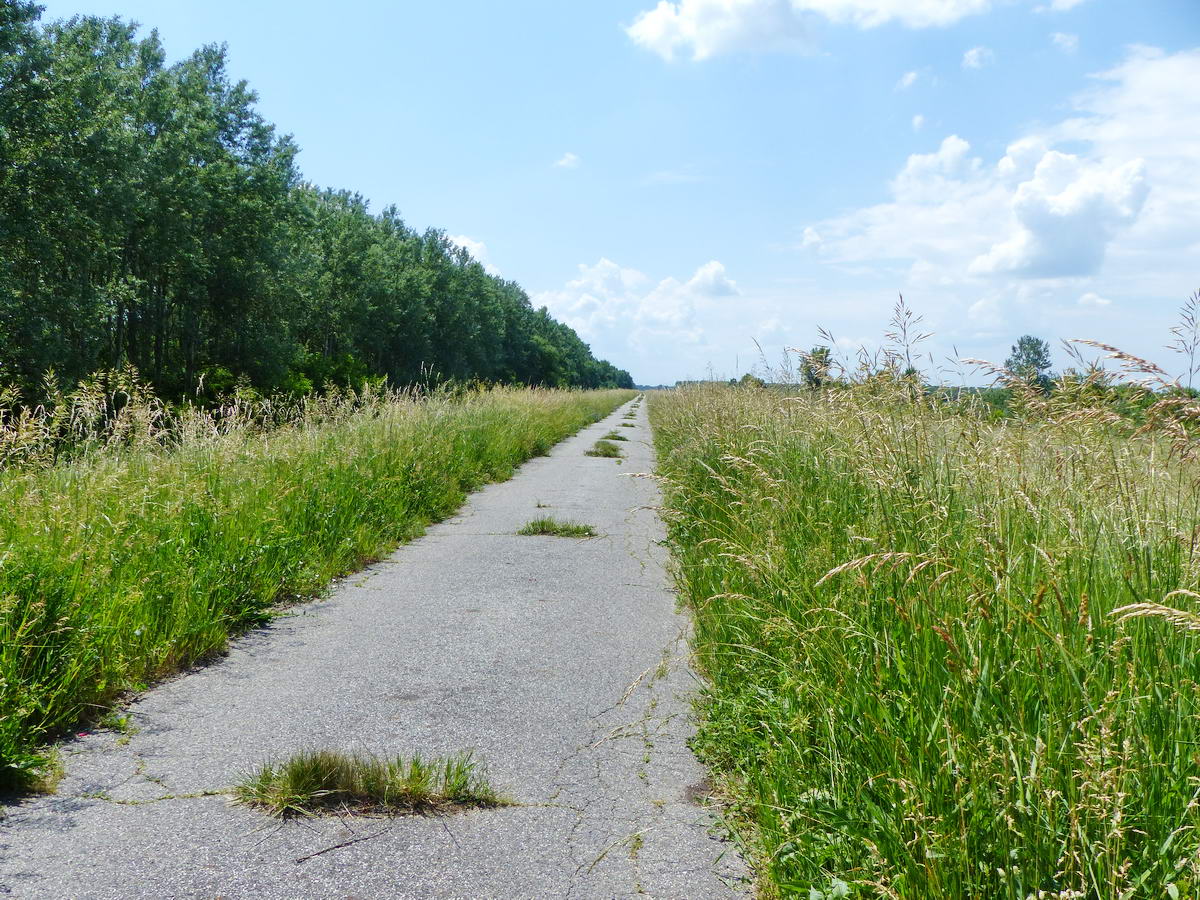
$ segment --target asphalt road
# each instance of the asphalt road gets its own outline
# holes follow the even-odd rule
[[[0,823],[0,894],[36,898],[183,898],[638,897],[704,898],[747,894],[744,863],[715,832],[703,771],[684,743],[691,732],[687,695],[698,687],[686,660],[685,627],[665,573],[655,481],[628,476],[652,471],[654,462],[644,404],[639,410],[621,462],[582,455],[597,437],[622,422],[629,405],[522,467],[513,479],[475,493],[461,511],[384,561],[337,584],[328,595],[235,642],[226,658],[154,688],[129,708],[134,733],[96,732],[65,744],[66,776],[57,794],[6,807]],[[310,747],[430,755],[471,749],[517,806],[429,817],[308,819],[281,823],[257,811],[231,805],[224,791],[244,772],[268,759]],[[527,521],[546,514],[593,525],[603,536],[585,540],[515,535]]]

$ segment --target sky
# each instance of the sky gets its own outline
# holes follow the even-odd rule
[[[423,0],[344,0],[334,5],[303,0],[42,0],[47,20],[79,14],[117,15],[157,29],[171,60],[209,43],[227,43],[230,73],[258,91],[260,112],[300,145],[299,165],[309,182],[361,192],[377,211],[394,202],[411,227],[438,227],[579,332],[595,351],[648,385],[776,367],[788,348],[810,348],[832,334],[839,355],[880,346],[899,295],[923,320],[925,369],[978,383],[955,359],[1004,360],[1019,334],[1031,333],[1054,343],[1057,366],[1070,363],[1057,342],[1078,337],[1113,344],[1180,372],[1183,364],[1165,349],[1180,308],[1200,282],[1200,0]]]

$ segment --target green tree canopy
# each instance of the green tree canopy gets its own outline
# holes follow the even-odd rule
[[[1011,352],[1005,363],[1005,367],[1014,374],[1028,381],[1035,382],[1048,382],[1052,365],[1049,345],[1043,340],[1032,335],[1022,335],[1011,348]]]
[[[156,33],[140,37],[135,26],[116,18],[80,17],[39,27],[35,4],[11,1],[0,7],[0,383],[13,383],[35,398],[47,371],[70,383],[98,370],[133,365],[168,397],[222,389],[243,377],[260,390],[294,390],[381,376],[398,385],[449,379],[582,387],[633,386],[629,375],[595,356],[573,330],[532,306],[521,286],[492,275],[438,229],[417,234],[392,206],[375,215],[357,193],[319,189],[301,181],[294,143],[259,115],[250,86],[227,77],[225,48],[210,45],[169,66]]]

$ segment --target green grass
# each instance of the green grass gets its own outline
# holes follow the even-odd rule
[[[627,441],[628,439],[623,435],[614,430],[611,430],[603,436],[603,440],[616,441]]]
[[[620,458],[622,455],[620,448],[615,444],[607,440],[601,439],[596,441],[592,448],[584,453],[587,456],[593,457],[614,458]]]
[[[596,536],[596,531],[591,525],[560,521],[551,517],[545,517],[531,521],[520,529],[517,534],[528,536],[551,536],[580,538]]]
[[[423,760],[420,756],[383,758],[325,750],[302,751],[279,763],[268,763],[244,778],[233,788],[235,802],[261,809],[280,818],[325,814],[364,813],[402,814],[443,812],[453,808],[501,806],[507,803],[490,784],[486,776],[467,753],[442,759]]]
[[[694,612],[696,660],[708,678],[696,747],[718,775],[767,895],[827,896],[844,881],[854,897],[1114,898],[1196,896],[1200,889],[1200,532],[1200,467],[1186,429],[1138,434],[1100,408],[1031,408],[1012,422],[997,422],[989,409],[927,397],[910,381],[879,376],[821,391],[772,392],[703,386],[654,394],[650,402],[680,589]]]
[[[319,595],[333,578],[383,556],[459,506],[469,490],[510,476],[517,465],[614,410],[631,392],[582,392],[499,389],[430,398],[372,395],[317,399],[290,410],[226,410],[221,419],[188,413],[166,429],[156,426],[161,414],[150,403],[127,405],[105,443],[89,443],[73,462],[0,470],[0,787],[18,787],[36,779],[45,744],[73,726],[99,716],[117,697],[223,650],[230,635],[266,621],[278,605]],[[36,431],[0,419],[0,442],[12,460],[51,458],[40,452]]]
[[[634,424],[630,423],[621,423],[621,427],[629,428],[633,428],[638,427]]]

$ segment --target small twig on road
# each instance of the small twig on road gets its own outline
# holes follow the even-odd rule
[[[373,834],[355,838],[332,845],[323,849],[300,857],[294,860],[295,865],[326,853],[375,838],[387,833],[388,829],[385,828]]]
[[[461,851],[461,845],[457,838],[451,831],[445,821],[442,821],[442,826],[446,833]]]

